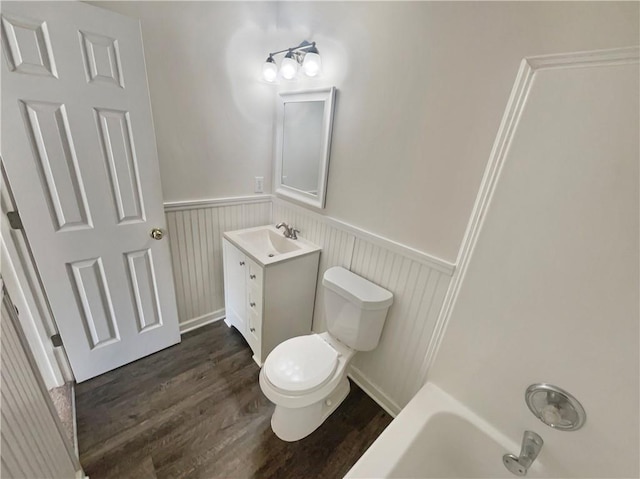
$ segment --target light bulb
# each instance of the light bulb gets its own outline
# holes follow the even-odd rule
[[[303,63],[303,69],[306,75],[310,77],[316,76],[321,70],[321,58],[319,54],[312,52],[308,52],[305,56]]]
[[[272,56],[269,56],[263,65],[262,72],[264,80],[268,82],[274,82],[277,77],[277,67],[274,60]]]
[[[275,63],[271,62],[265,62],[263,65],[263,69],[262,71],[264,80],[268,82],[273,82],[276,80],[277,76],[277,67]]]
[[[298,63],[293,57],[292,53],[290,51],[285,57],[282,62],[280,70],[280,73],[284,79],[290,80],[294,78],[297,72],[298,68]]]

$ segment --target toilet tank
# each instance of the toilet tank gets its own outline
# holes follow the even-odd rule
[[[325,272],[322,283],[324,288],[324,300],[327,328],[329,333],[344,344],[357,351],[368,351],[374,349],[378,344],[387,314],[389,308],[393,301],[393,293],[341,267],[332,267]]]

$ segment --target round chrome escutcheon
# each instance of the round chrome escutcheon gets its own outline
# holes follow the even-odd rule
[[[568,392],[556,386],[544,383],[538,383],[528,387],[525,394],[526,402],[533,414],[546,424],[555,429],[566,431],[573,431],[578,429],[583,426],[586,420],[586,412],[578,400]]]

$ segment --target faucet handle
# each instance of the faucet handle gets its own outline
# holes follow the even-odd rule
[[[282,228],[280,227],[284,227],[283,235],[287,238],[296,239],[297,239],[296,232],[296,231],[299,232],[299,230],[295,230],[295,228],[291,226],[290,226],[284,222],[279,223],[274,226],[278,229]]]
[[[533,431],[528,430],[524,432],[520,456],[521,458],[525,457],[531,461],[531,464],[536,459],[541,450],[544,443],[542,437]]]
[[[290,239],[296,240],[298,239],[297,234],[298,233],[300,233],[300,230],[296,229],[295,227],[291,227],[290,232]]]

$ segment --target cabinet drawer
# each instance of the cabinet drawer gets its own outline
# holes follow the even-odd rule
[[[248,314],[247,329],[247,333],[254,336],[255,338],[259,340],[261,336],[262,320],[261,315],[258,314],[250,310]]]
[[[261,316],[250,310],[248,310],[247,319],[246,331],[244,335],[252,350],[258,363],[261,364],[262,361],[261,356],[261,334],[262,320]]]
[[[247,291],[247,309],[248,313],[256,314],[262,317],[262,290],[254,287],[250,286]]]
[[[247,276],[247,284],[255,286],[262,291],[263,277],[263,268],[256,263],[252,260],[247,257],[246,256]]]

